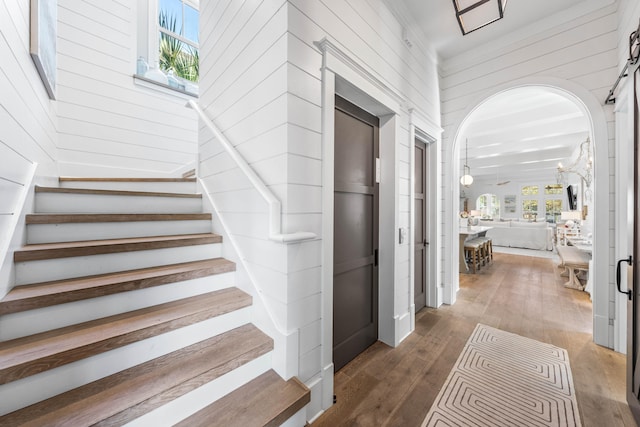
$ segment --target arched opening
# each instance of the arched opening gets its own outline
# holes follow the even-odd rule
[[[609,180],[608,139],[605,116],[601,106],[590,92],[570,82],[557,79],[545,78],[538,82],[530,81],[519,84],[512,84],[486,95],[467,109],[455,128],[455,136],[447,154],[452,166],[452,174],[447,178],[451,184],[451,199],[444,213],[452,218],[445,221],[451,233],[450,247],[451,261],[448,265],[452,288],[445,290],[443,297],[444,302],[455,303],[456,293],[459,287],[457,254],[459,250],[457,213],[463,205],[462,199],[470,197],[466,194],[470,190],[460,185],[461,166],[466,145],[465,135],[472,122],[474,113],[487,102],[496,101],[499,97],[513,95],[515,90],[524,89],[533,93],[537,91],[559,97],[570,103],[584,116],[586,123],[584,134],[576,138],[574,145],[579,145],[582,137],[589,137],[592,145],[594,162],[593,179],[589,191],[592,195],[592,204],[587,210],[593,238],[593,267],[590,272],[594,286],[592,293],[593,309],[593,336],[596,343],[613,348],[613,328],[610,324],[609,302],[608,290],[610,283],[608,272],[611,262],[609,251],[609,221],[608,214]],[[558,203],[540,197],[537,202],[535,220],[545,221],[550,220],[555,221],[559,217]],[[523,203],[524,200],[535,200],[522,197],[510,198],[515,194],[499,194],[503,203],[503,209],[512,209],[519,219],[527,209],[533,209],[532,202]],[[508,181],[505,170],[493,171],[493,182],[497,189],[503,181]],[[548,169],[557,169],[558,160],[553,157],[548,157]],[[521,176],[526,176],[524,163],[518,166]],[[540,183],[537,191],[544,191],[546,186]],[[474,175],[474,167],[471,163],[471,174]],[[559,184],[555,178],[550,184]],[[536,152],[535,147],[530,147],[531,152]],[[478,173],[473,180],[482,175]],[[596,203],[598,199],[606,202]],[[512,106],[502,108],[517,108]]]

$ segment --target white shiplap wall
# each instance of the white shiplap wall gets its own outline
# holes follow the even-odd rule
[[[439,124],[439,102],[436,65],[432,57],[418,47],[408,48],[402,37],[402,27],[380,0],[260,1],[240,2],[221,0],[203,3],[203,54],[200,102],[209,115],[283,203],[283,232],[308,231],[322,234],[322,54],[313,43],[326,37],[372,75],[404,99],[403,111],[398,117],[396,134],[397,185],[394,189],[399,205],[394,223],[381,225],[388,228],[409,227],[411,149],[409,114],[404,109],[411,107],[432,123]],[[207,130],[200,125],[200,174],[238,246],[239,251],[279,324],[288,331],[299,330],[299,345],[295,353],[298,376],[312,386],[311,418],[320,410],[319,394],[333,391],[316,387],[321,380],[322,331],[321,304],[322,240],[286,246],[267,241],[267,205],[249,185]],[[395,317],[407,316],[412,288],[409,284],[409,245],[396,245],[391,278],[390,302]]]
[[[443,126],[445,130],[443,137],[443,148],[444,170],[448,170],[452,157],[455,133],[467,113],[486,98],[513,85],[529,82],[550,80],[567,81],[569,85],[589,93],[601,106],[610,87],[617,75],[618,51],[617,12],[615,4],[591,13],[584,14],[569,22],[561,22],[545,27],[550,29],[495,51],[490,51],[490,46],[485,46],[482,51],[473,52],[453,58],[443,63],[440,71],[441,79]],[[597,218],[609,223],[610,246],[603,254],[609,258],[605,263],[606,277],[611,281],[613,256],[613,188],[610,184],[613,177],[609,175],[609,182],[604,183],[610,194],[600,194],[597,203],[604,203],[610,206],[608,218]],[[443,176],[443,224],[448,228],[456,215],[452,210],[454,203],[450,198],[457,180],[450,176]],[[613,116],[611,107],[602,107],[606,118],[607,140],[598,140],[596,144],[606,144],[610,174],[614,174],[613,161]],[[450,263],[445,263],[445,285],[455,286],[456,281]],[[451,253],[451,239],[445,239],[444,253]]]
[[[41,182],[48,177],[57,176],[55,161],[57,155],[56,106],[48,97],[41,80],[29,55],[29,0],[9,0],[0,3],[0,95],[0,297],[6,293],[9,285],[12,260],[10,242],[22,207],[21,202],[25,197],[36,163],[39,167],[35,172]]]
[[[128,0],[58,0],[58,96],[60,175],[119,176],[178,176],[189,164],[194,165],[197,149],[197,120],[194,112],[185,107],[186,99],[135,85],[134,79],[137,45],[137,2]]]

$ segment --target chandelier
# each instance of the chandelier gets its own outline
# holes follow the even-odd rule
[[[581,177],[584,182],[587,189],[585,195],[589,198],[591,190],[590,188],[593,180],[593,159],[590,139],[588,136],[587,139],[580,144],[580,150],[578,156],[575,161],[568,166],[563,166],[562,163],[558,163],[557,172],[557,179],[558,183],[565,181],[565,174],[573,173]]]

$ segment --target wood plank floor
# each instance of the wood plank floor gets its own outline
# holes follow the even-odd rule
[[[460,275],[460,288],[456,304],[435,309],[424,309],[416,315],[416,330],[398,348],[392,349],[379,341],[335,374],[335,392],[338,402],[313,423],[312,427],[334,426],[420,426],[422,422],[476,324],[481,323],[568,349],[583,427],[636,426],[625,399],[625,356],[592,343],[592,306],[587,294],[576,290],[567,289],[562,286],[566,278],[559,278],[559,271],[552,260],[496,253],[493,265],[482,269],[478,275]]]

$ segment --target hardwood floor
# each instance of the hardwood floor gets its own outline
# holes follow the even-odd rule
[[[476,324],[481,323],[568,349],[583,427],[636,426],[625,399],[625,356],[592,343],[592,309],[588,294],[565,288],[553,260],[495,253],[494,263],[477,274],[460,276],[460,289],[456,304],[435,309],[425,308],[416,315],[416,331],[394,350],[379,341],[335,374],[335,391],[337,403],[313,423],[312,427],[334,426],[420,426],[422,422]]]

